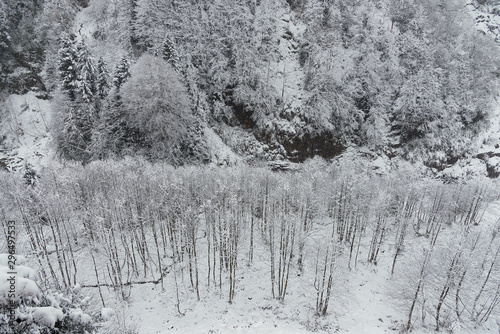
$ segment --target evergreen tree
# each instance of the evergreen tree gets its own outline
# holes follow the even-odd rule
[[[58,68],[60,77],[62,82],[62,89],[65,94],[69,97],[70,101],[76,101],[78,82],[77,84],[78,76],[78,69],[77,62],[78,58],[75,46],[75,35],[71,34],[61,40],[62,46],[59,51],[59,64]]]
[[[78,74],[78,88],[80,96],[83,102],[88,103],[93,101],[97,92],[97,71],[94,59],[88,49],[83,42],[80,42],[77,47]]]
[[[97,74],[96,91],[97,95],[101,100],[105,99],[109,92],[110,86],[109,88],[110,76],[108,72],[107,67],[107,66],[102,57],[100,57],[97,63]]]
[[[92,129],[94,126],[96,115],[95,109],[93,104],[85,104],[70,100],[67,94],[61,93],[56,95],[53,101],[53,107],[56,114],[55,121],[55,136],[58,152],[64,158],[78,161],[87,162],[90,160],[89,148],[92,138]]]
[[[138,39],[136,30],[137,12],[137,0],[130,0],[130,19],[129,24],[130,42],[132,46],[133,47],[137,47],[138,43]]]
[[[174,69],[178,72],[180,69],[180,59],[176,50],[175,45],[173,41],[170,37],[166,36],[162,44],[159,54],[163,59],[171,64]]]
[[[119,91],[120,88],[130,76],[130,64],[127,58],[126,57],[122,57],[122,58],[115,68],[114,74],[113,77],[113,84],[118,91]]]
[[[134,131],[128,128],[123,113],[123,108],[120,93],[120,89],[130,76],[130,63],[126,57],[123,57],[116,66],[113,75],[112,81],[113,85],[107,107],[103,109],[98,126],[99,130],[98,135],[94,134],[94,139],[99,137],[98,144],[101,151],[100,154],[105,156],[110,154],[115,154],[120,155],[128,145],[128,143],[134,141]],[[105,63],[100,58],[98,66],[98,94],[101,96],[106,96],[110,90],[108,86],[110,81]]]

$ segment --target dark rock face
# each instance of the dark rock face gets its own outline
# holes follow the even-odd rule
[[[246,129],[252,129],[255,136],[262,143],[273,146],[277,143],[285,149],[286,153],[286,158],[295,163],[303,162],[307,159],[315,156],[319,156],[325,159],[330,159],[338,155],[344,151],[346,147],[339,142],[331,132],[325,131],[318,134],[302,133],[291,136],[285,133],[279,133],[273,129],[259,129],[254,119],[252,109],[242,104],[233,103],[231,94],[227,94],[225,101],[226,105],[232,108],[236,120],[236,124]]]
[[[309,158],[316,156],[319,156],[325,159],[330,159],[338,155],[344,151],[346,147],[338,142],[331,133],[324,132],[317,136],[313,136],[306,134],[300,137],[296,137],[282,143],[283,146],[289,154],[288,158],[293,162],[302,162]]]

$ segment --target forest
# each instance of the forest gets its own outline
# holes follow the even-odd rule
[[[2,59],[0,88],[5,92],[22,94],[30,90],[38,91],[41,98],[51,99],[53,104],[53,134],[60,157],[81,162],[139,154],[153,161],[165,161],[174,165],[205,163],[211,159],[205,131],[212,128],[237,154],[253,159],[302,161],[315,155],[331,158],[351,146],[365,146],[375,151],[438,167],[469,155],[474,138],[487,126],[498,90],[499,65],[498,46],[492,38],[476,31],[474,22],[461,1],[442,2],[434,0],[348,1],[290,0],[286,1],[168,1],[146,0],[79,1],[57,0],[3,0],[1,10]],[[248,139],[243,143],[228,138],[235,127]],[[499,3],[491,1],[478,1],[477,6],[486,6],[494,13]]]
[[[267,298],[286,303],[289,298],[298,298],[313,310],[314,316],[303,323],[311,331],[332,329],[318,320],[330,314],[331,300],[348,293],[342,290],[346,277],[363,267],[378,268],[388,276],[387,294],[383,297],[403,310],[404,318],[393,326],[403,332],[424,326],[439,331],[463,320],[480,325],[497,316],[500,300],[500,248],[498,211],[485,215],[487,204],[499,200],[498,185],[485,182],[470,184],[444,184],[438,180],[423,181],[406,173],[387,176],[368,175],[350,163],[332,167],[320,162],[308,163],[302,172],[276,173],[264,168],[247,167],[224,169],[206,169],[198,167],[175,168],[165,164],[151,164],[144,160],[130,159],[119,163],[95,162],[86,166],[54,164],[36,186],[25,188],[25,180],[3,177],[1,185],[8,208],[19,213],[19,237],[23,248],[29,250],[38,269],[41,291],[62,290],[74,297],[61,306],[67,313],[83,304],[89,313],[110,305],[110,299],[130,300],[134,285],[154,284],[178,316],[183,316],[191,302],[212,298],[232,304],[244,289],[241,274],[255,267],[261,277],[260,286]],[[84,304],[78,296],[77,284],[83,289],[92,289],[95,304]],[[71,333],[85,333],[92,325],[67,320]],[[308,292],[301,296],[287,296],[288,290],[300,288]],[[40,303],[53,306],[52,298],[47,297]],[[27,300],[25,305],[34,306],[34,301]]]
[[[0,0],[0,253],[0,332],[5,333],[221,333],[434,333],[490,333],[500,330],[500,149],[499,82],[500,4],[498,0],[449,1],[427,0],[189,0]]]

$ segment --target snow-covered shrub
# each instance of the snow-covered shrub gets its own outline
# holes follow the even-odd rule
[[[31,313],[31,317],[34,323],[44,327],[55,328],[56,322],[60,322],[64,319],[64,315],[61,310],[51,306],[46,306],[44,307],[38,307],[34,309],[33,313]]]
[[[65,297],[62,293],[49,291],[42,292],[35,281],[37,275],[33,269],[23,265],[15,266],[7,266],[9,254],[0,254],[0,333],[15,333],[88,333],[93,331],[95,327],[94,319],[80,308],[86,305],[77,287],[73,288],[69,297]],[[22,262],[24,262],[24,256],[16,256]]]

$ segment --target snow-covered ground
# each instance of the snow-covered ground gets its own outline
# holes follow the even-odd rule
[[[3,140],[0,141],[0,166],[13,171],[23,170],[28,165],[35,168],[54,158],[54,154],[51,148],[51,134],[50,130],[51,122],[51,106],[49,101],[37,98],[35,92],[30,92],[24,95],[10,95],[0,108],[4,112],[4,117],[0,125],[0,132],[3,136]]]
[[[467,9],[474,19],[476,24],[477,29],[492,37],[496,41],[500,43],[500,15],[496,15],[484,10],[488,10],[488,5],[484,6],[480,6],[476,7],[473,3],[467,3],[466,7]],[[489,8],[490,10],[493,8]]]
[[[312,333],[369,334],[398,333],[406,320],[408,309],[401,307],[397,295],[391,292],[394,281],[390,273],[392,256],[381,256],[378,265],[368,265],[365,260],[368,250],[362,246],[357,266],[352,265],[351,270],[347,269],[346,263],[340,263],[335,275],[334,289],[328,315],[324,317],[314,317],[315,290],[312,286],[314,268],[306,268],[302,276],[298,276],[296,271],[292,271],[287,295],[283,303],[271,298],[269,288],[269,255],[261,244],[250,267],[241,262],[237,272],[236,295],[231,305],[227,300],[227,285],[220,290],[217,285],[207,289],[206,278],[200,277],[203,287],[200,301],[196,301],[196,292],[188,288],[180,288],[180,310],[183,314],[179,314],[176,307],[175,285],[171,273],[165,277],[165,291],[162,291],[159,284],[146,284],[136,285],[131,288],[129,300],[122,302],[117,302],[112,292],[107,290],[107,307],[118,310],[117,315],[121,320],[112,320],[118,322],[124,322],[125,326],[142,334],[177,333],[245,333],[251,334],[268,333]],[[456,323],[452,325],[453,334],[493,334],[500,333],[500,319],[492,319],[481,327],[476,329],[465,323]],[[491,227],[498,222],[498,213],[500,209],[500,200],[490,204],[484,215],[482,224]],[[422,334],[436,333],[432,328],[417,328],[411,333]],[[389,242],[383,245],[381,252],[392,254],[392,244]],[[318,231],[311,238],[320,241],[325,231]],[[187,270],[182,280],[184,286],[189,286]],[[316,242],[312,242],[306,252],[314,252]],[[403,255],[402,262],[409,260],[412,254]],[[200,263],[200,272],[205,272],[206,266]],[[90,275],[88,284],[94,279]],[[410,240],[410,244],[419,240]]]
[[[457,179],[465,179],[478,176],[494,176],[500,174],[500,91],[495,100],[490,102],[493,104],[493,110],[488,119],[487,130],[477,137],[474,144],[475,152],[470,158],[460,160],[455,164],[444,170],[439,175],[446,178]],[[467,12],[474,18],[478,30],[493,38],[500,44],[500,16],[482,11],[480,7],[475,7],[471,2],[466,5]]]
[[[206,278],[199,277],[203,285],[201,301],[197,301],[195,292],[187,288],[189,277],[185,269],[180,295],[181,301],[179,314],[176,305],[175,285],[171,273],[166,276],[164,292],[157,283],[138,284],[130,287],[130,297],[125,301],[119,301],[111,289],[103,289],[107,308],[103,309],[102,316],[111,324],[121,325],[113,328],[106,327],[110,333],[123,332],[126,326],[140,333],[298,333],[341,333],[366,334],[397,333],[407,314],[390,295],[392,280],[390,273],[391,256],[382,257],[377,266],[365,264],[367,248],[361,248],[359,264],[350,270],[345,265],[339,268],[335,276],[335,288],[327,317],[319,318],[314,315],[315,293],[312,282],[314,271],[310,267],[301,277],[293,270],[288,293],[284,303],[271,298],[269,288],[269,255],[262,243],[256,247],[256,253],[251,267],[241,261],[237,274],[236,294],[232,305],[227,302],[227,285],[221,290],[216,286],[207,287]],[[5,136],[0,143],[0,165],[11,171],[22,171],[28,164],[36,168],[55,158],[51,142],[50,123],[50,101],[38,99],[34,93],[23,95],[12,95],[4,102],[5,117],[2,121],[0,131]],[[279,15],[279,24],[276,37],[280,41],[279,48],[280,58],[270,65],[274,70],[273,85],[277,91],[282,92],[284,108],[300,108],[307,97],[302,87],[304,74],[300,67],[298,55],[298,42],[305,28],[295,17],[293,13],[283,12]],[[478,139],[479,154],[493,154],[488,159],[489,163],[500,165],[500,99],[492,116],[489,130]],[[214,162],[230,165],[241,163],[244,159],[230,149],[213,130],[206,128],[205,132]],[[471,158],[443,171],[454,177],[464,178],[487,174],[486,162],[477,158]],[[470,328],[463,324],[454,324],[453,333],[464,334],[470,333],[485,334],[500,333],[500,319],[493,319],[481,328]],[[478,27],[487,33],[498,36],[499,17],[474,12]],[[386,174],[396,167],[385,156],[371,156],[367,167],[380,174]],[[80,281],[82,285],[96,284],[92,269],[88,262],[88,256],[84,252],[78,256],[82,267]],[[76,21],[82,36],[91,40],[92,26],[87,24],[85,11],[81,11]],[[490,204],[484,216],[485,223],[492,225],[498,220],[500,205],[499,201]],[[83,288],[85,292],[93,296],[97,306],[99,302],[97,288]],[[347,159],[357,159],[360,153],[348,151],[343,156]],[[392,252],[392,245],[388,243],[383,246],[382,252]],[[413,333],[433,333],[432,329],[419,329]],[[41,311],[40,319],[48,319],[46,315],[55,313]],[[205,264],[200,263],[200,272],[205,273],[207,269]],[[314,253],[314,247],[310,245],[309,252]],[[321,234],[312,237],[320,240]],[[240,254],[244,255],[246,250],[242,249]]]
[[[295,18],[295,14],[291,11],[285,11],[283,8],[281,13],[277,13],[278,21],[276,34],[276,38],[278,43],[278,51],[279,57],[270,64],[271,72],[276,74],[271,79],[272,84],[277,92],[281,92],[282,101],[284,109],[292,109],[301,108],[306,101],[306,93],[303,87],[305,74],[299,63],[299,52],[300,46],[299,44],[306,29],[306,25]]]

